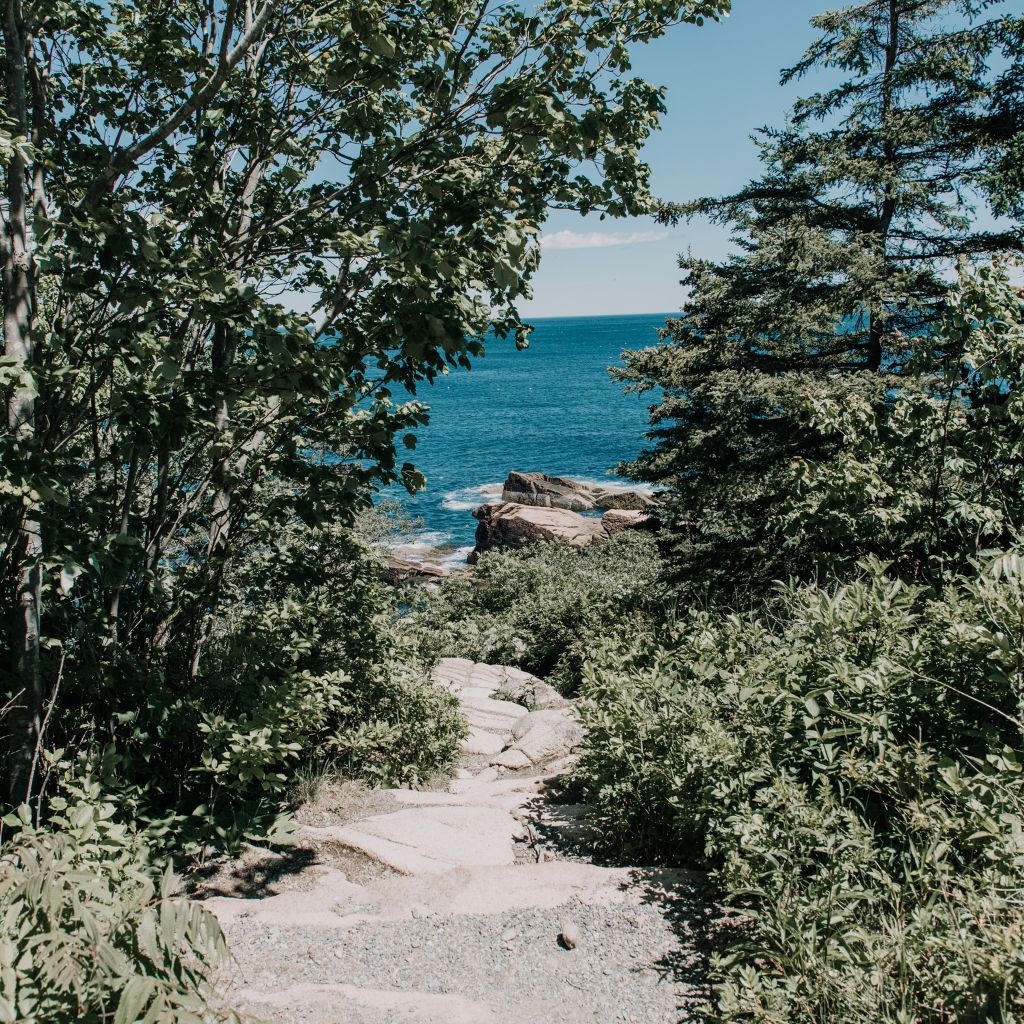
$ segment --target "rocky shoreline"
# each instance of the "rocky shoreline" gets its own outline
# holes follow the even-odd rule
[[[484,503],[471,512],[478,522],[474,547],[466,559],[469,566],[475,563],[483,552],[499,548],[516,549],[541,541],[562,541],[578,550],[628,529],[657,529],[657,497],[636,490],[600,485],[541,473],[511,471],[502,487],[501,502]],[[387,577],[395,585],[411,582],[435,582],[448,574],[432,559],[411,558],[404,547],[389,551]]]
[[[591,483],[534,472],[526,473],[511,471],[502,488],[502,502],[562,509],[579,513],[597,510],[624,510],[649,512],[656,508],[657,500],[652,496],[632,489],[596,485]]]

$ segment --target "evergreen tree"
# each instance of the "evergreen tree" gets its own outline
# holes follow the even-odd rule
[[[669,322],[663,346],[629,354],[621,377],[637,390],[664,389],[652,417],[652,448],[627,469],[632,475],[667,487],[670,544],[682,575],[709,582],[759,586],[782,575],[812,572],[831,544],[830,537],[786,536],[776,511],[801,464],[827,460],[844,445],[842,432],[820,426],[814,412],[819,402],[855,393],[878,415],[892,400],[895,382],[941,312],[950,267],[960,258],[984,257],[1021,248],[1020,226],[979,227],[973,214],[991,165],[994,56],[1012,40],[1018,21],[969,0],[872,0],[814,18],[820,36],[798,63],[781,75],[784,84],[813,72],[840,71],[844,80],[797,102],[787,127],[759,133],[764,173],[737,194],[664,209],[665,220],[702,214],[733,227],[738,253],[720,264],[696,258],[681,259],[690,293],[680,319]]]
[[[982,137],[992,155],[982,175],[982,185],[988,194],[997,213],[1024,220],[1024,14],[1014,18],[1003,19],[999,26],[998,40],[1005,62],[981,120]]]

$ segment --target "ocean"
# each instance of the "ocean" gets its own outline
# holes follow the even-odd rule
[[[621,385],[609,378],[608,367],[621,364],[621,350],[655,345],[668,313],[617,316],[544,318],[531,321],[535,327],[528,350],[518,352],[512,341],[490,340],[485,358],[476,360],[471,370],[454,370],[431,386],[421,388],[417,397],[431,408],[430,424],[420,430],[412,460],[428,479],[426,489],[412,497],[401,487],[388,488],[381,497],[399,500],[422,525],[401,545],[411,554],[444,547],[443,563],[462,563],[473,545],[476,523],[470,512],[484,502],[499,500],[502,483],[510,470],[535,471],[594,481],[619,481],[610,473],[619,462],[635,457],[644,446],[649,408],[658,396],[625,394]]]

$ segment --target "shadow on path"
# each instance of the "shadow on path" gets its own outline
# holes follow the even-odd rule
[[[692,1020],[696,1010],[707,1005],[711,993],[708,982],[709,960],[715,946],[716,923],[722,916],[716,900],[715,889],[704,872],[679,868],[653,867],[634,867],[616,851],[596,819],[593,807],[583,802],[580,788],[571,782],[559,779],[528,804],[520,818],[526,831],[521,859],[527,862],[559,859],[587,862],[609,867],[630,867],[629,880],[623,885],[645,904],[654,907],[670,927],[676,940],[673,949],[648,967],[680,992],[680,1019]]]

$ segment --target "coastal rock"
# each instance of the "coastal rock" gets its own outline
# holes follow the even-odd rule
[[[654,516],[635,510],[611,510],[604,513],[601,520],[602,525],[606,534],[611,536],[630,529],[656,529],[657,521]]]
[[[411,581],[426,582],[442,579],[447,575],[444,570],[435,566],[422,564],[396,555],[388,556],[385,568],[385,575],[389,583],[395,586]]]
[[[586,518],[566,509],[522,505],[517,503],[485,504],[472,513],[479,523],[476,533],[476,547],[469,560],[473,562],[479,553],[494,548],[520,548],[537,541],[558,540],[580,549],[606,536],[600,520]]]
[[[628,510],[640,512],[652,510],[657,507],[657,500],[650,495],[638,491],[613,488],[596,488],[593,495],[594,507],[598,509],[609,510]]]
[[[505,482],[502,493],[502,501],[526,505],[566,509],[577,512],[591,511],[595,507],[590,494],[593,488],[583,483],[540,473],[522,473],[512,470]]]
[[[502,501],[525,505],[565,509],[577,512],[585,512],[597,509],[625,509],[642,511],[653,507],[656,503],[652,497],[637,491],[597,485],[541,473],[511,471],[503,485]]]

